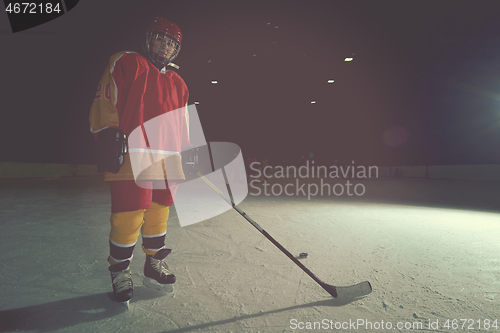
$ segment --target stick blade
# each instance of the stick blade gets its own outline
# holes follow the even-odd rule
[[[335,287],[337,292],[337,297],[343,299],[352,299],[364,296],[370,294],[372,291],[372,287],[370,283],[371,282],[365,281],[358,284],[353,285],[349,286],[345,286]]]
[[[339,299],[353,299],[361,297],[367,295],[372,292],[372,288],[370,283],[366,281],[354,285],[348,286],[335,286],[324,283],[319,284],[333,297]]]

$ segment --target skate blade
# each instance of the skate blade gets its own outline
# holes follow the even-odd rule
[[[173,292],[173,284],[161,284],[156,281],[156,280],[146,277],[143,280],[143,285],[147,287],[158,291],[165,292]]]
[[[124,306],[127,310],[130,309],[130,300],[126,300],[128,301],[120,302],[120,304],[124,305]]]

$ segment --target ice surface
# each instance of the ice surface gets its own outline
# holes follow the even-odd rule
[[[0,190],[0,332],[257,332],[280,332],[303,331],[293,326],[344,323],[363,320],[373,324],[421,323],[425,332],[429,322],[439,321],[441,332],[447,319],[474,319],[473,328],[479,332],[477,320],[499,319],[500,267],[500,188],[497,183],[443,180],[381,179],[365,181],[366,193],[363,197],[302,197],[248,196],[239,207],[293,254],[309,253],[301,262],[326,283],[343,286],[369,280],[374,291],[366,297],[350,301],[336,301],[246,221],[233,210],[206,221],[181,228],[173,208],[168,227],[167,244],[173,251],[167,263],[177,278],[174,294],[158,293],[141,286],[144,255],[138,245],[131,267],[136,289],[128,310],[113,301],[107,262],[110,204],[108,187],[101,178],[80,178],[24,180],[2,180]],[[356,332],[374,332],[365,326],[358,326]]]

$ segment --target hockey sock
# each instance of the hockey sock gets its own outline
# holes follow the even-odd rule
[[[114,213],[112,214],[110,219],[111,225],[111,229],[109,238],[110,250],[110,255],[108,260],[110,264],[122,262],[128,260],[132,260],[134,248],[144,220],[144,210],[137,210],[137,211]]]
[[[144,252],[148,255],[155,255],[159,250],[164,249],[167,226],[167,222],[169,215],[169,206],[167,206],[152,202],[150,208],[145,211],[144,216],[144,223],[141,229],[143,243],[142,246]]]

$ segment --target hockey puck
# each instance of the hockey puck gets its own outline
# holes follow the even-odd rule
[[[307,258],[308,254],[306,253],[300,253],[298,257],[299,259],[303,259]]]

